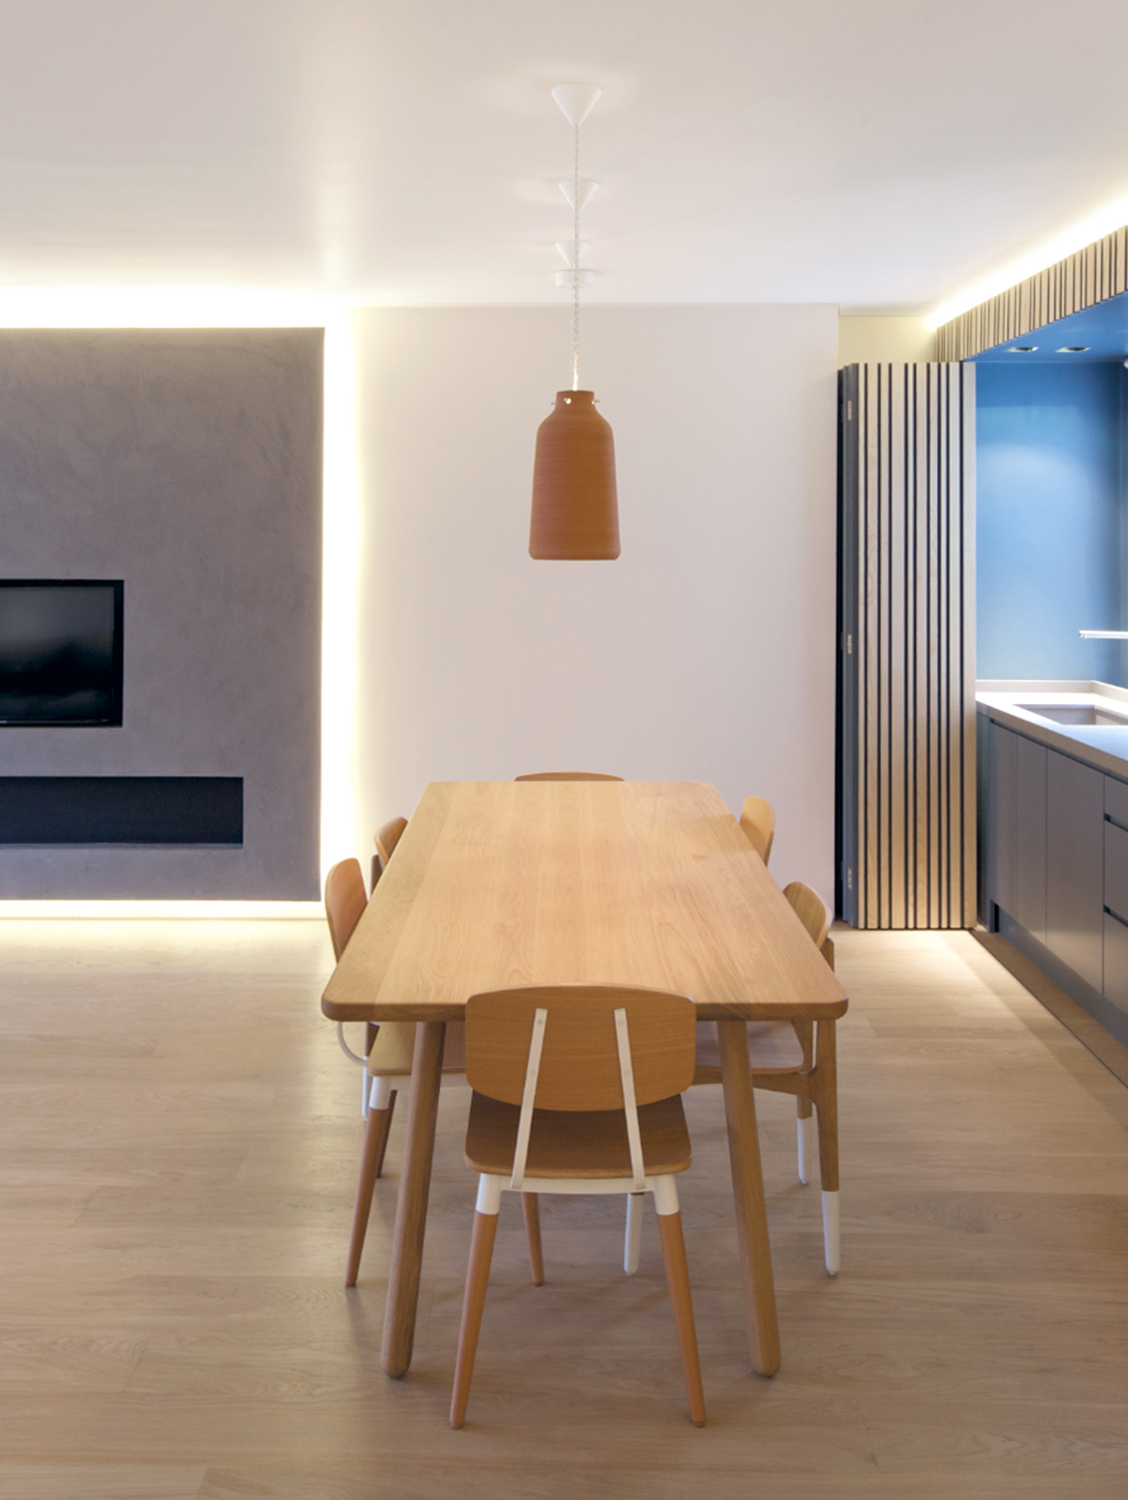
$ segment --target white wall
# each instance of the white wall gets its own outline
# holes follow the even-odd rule
[[[930,362],[936,360],[936,334],[921,317],[893,316],[858,316],[846,315],[839,318],[839,341],[838,364],[842,367],[855,363],[878,362],[910,363],[915,362]]]
[[[569,374],[568,315],[563,309],[379,309],[355,314],[363,533],[358,763],[362,783],[359,840],[393,813],[409,814],[427,781],[443,779],[501,779],[544,768],[602,770],[633,779],[702,779],[715,783],[734,812],[753,791],[775,802],[779,828],[772,868],[782,882],[800,876],[833,896],[836,373],[838,318],[833,306],[594,308],[582,314],[581,385],[593,387],[615,432],[623,551],[618,562],[535,562],[526,554],[535,431]]]

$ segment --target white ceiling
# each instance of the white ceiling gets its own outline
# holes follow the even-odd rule
[[[1076,13],[1047,0],[374,0],[0,0],[0,285],[186,285],[328,292],[375,302],[557,302],[555,241],[568,237],[571,214],[555,184],[571,172],[571,132],[547,92],[558,81],[595,81],[606,93],[583,129],[581,171],[603,185],[583,219],[596,301],[816,301],[875,311],[919,311],[1128,188],[1128,7],[1120,0],[1094,0]]]

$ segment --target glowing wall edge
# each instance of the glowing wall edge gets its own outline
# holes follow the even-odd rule
[[[0,285],[0,327],[34,329],[234,328],[320,327],[332,316],[328,299],[287,292],[254,292],[231,288],[161,287],[26,287]]]
[[[324,910],[320,902],[254,901],[75,900],[41,901],[2,900],[0,904],[0,920],[19,919],[177,919],[242,920],[255,919],[284,920],[307,919],[324,920]]]
[[[359,610],[360,522],[353,337],[348,306],[323,297],[290,292],[255,292],[237,288],[165,287],[0,287],[0,328],[188,328],[325,327],[323,522],[321,841],[322,873],[337,859],[358,852],[358,768],[355,740]],[[293,902],[111,901],[15,901],[0,901],[0,918],[314,918],[323,915],[319,903]]]
[[[360,575],[362,532],[357,436],[356,356],[350,312],[342,308],[325,320],[325,357],[323,533],[321,811],[321,855],[322,879],[333,862],[363,853],[369,841],[357,827],[360,798],[357,728],[360,608]]]

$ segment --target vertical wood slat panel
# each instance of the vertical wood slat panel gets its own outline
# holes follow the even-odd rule
[[[941,588],[942,584],[941,559],[942,534],[937,472],[939,419],[937,380],[930,378],[926,381],[927,468],[929,531],[928,577],[929,597],[929,648],[928,655],[929,685],[929,784],[928,807],[929,846],[927,898],[928,927],[939,926],[939,897],[941,864],[948,852],[941,847],[940,826],[943,724],[939,694],[941,660],[943,649]]]
[[[876,899],[881,925],[888,926],[888,867],[886,855],[890,825],[888,798],[889,776],[888,636],[890,619],[889,564],[890,502],[894,437],[893,424],[894,401],[888,367],[882,366],[878,446],[880,461],[875,499],[878,521],[875,555],[877,630],[876,634],[875,697],[877,735],[874,774],[877,807],[875,857],[873,861],[876,877]]]
[[[934,850],[933,861],[934,881],[930,905],[933,923],[938,927],[947,927],[947,881],[951,853],[947,836],[947,823],[950,729],[946,707],[946,680],[949,651],[947,593],[951,583],[947,545],[947,507],[945,491],[945,456],[947,422],[950,416],[945,402],[946,384],[943,371],[936,371],[931,382],[930,409],[932,421],[932,451],[931,477],[936,534],[934,554],[936,585],[935,603],[936,639],[933,698],[935,705],[934,741],[936,748],[935,785],[933,802]]]
[[[860,365],[855,373],[858,396],[853,447],[844,446],[844,462],[856,464],[858,600],[854,634],[857,742],[851,791],[857,796],[856,849],[842,851],[856,890],[855,921],[868,928],[944,928],[971,925],[975,914],[974,552],[974,369],[966,366],[935,365]]]
[[[907,771],[905,752],[907,743],[906,656],[906,619],[904,610],[889,608],[889,646],[887,668],[889,734],[887,744],[888,766],[887,913],[888,925],[897,929],[906,926],[906,904],[908,892],[905,807]],[[892,502],[899,476],[904,474],[911,459],[908,427],[904,420],[904,401],[898,387],[902,387],[908,368],[892,367],[890,374],[890,424],[889,543],[888,596],[891,601],[903,596],[906,584],[906,549],[905,508]]]
[[[948,851],[941,841],[943,746],[946,724],[940,696],[941,666],[945,650],[942,603],[943,574],[942,569],[942,523],[938,457],[940,424],[937,379],[928,378],[926,395],[928,512],[930,534],[928,555],[930,644],[928,655],[929,679],[929,789],[928,806],[929,850],[927,895],[928,927],[942,927],[939,898],[942,865],[946,864]]]
[[[951,926],[951,868],[955,852],[951,838],[950,809],[952,798],[952,728],[949,695],[952,649],[951,591],[954,581],[951,548],[951,514],[948,463],[948,435],[953,417],[949,399],[950,387],[945,371],[937,371],[937,509],[939,524],[939,628],[941,647],[938,669],[937,693],[940,747],[937,843],[949,853],[938,871],[937,916],[938,926]]]
[[[881,449],[879,439],[882,428],[881,397],[882,393],[881,366],[863,367],[862,417],[864,424],[865,469],[860,490],[863,518],[863,573],[860,596],[863,602],[863,624],[858,633],[862,698],[860,720],[863,726],[863,847],[876,850],[880,845],[878,762],[879,698],[877,673],[879,664],[878,611],[879,583],[877,573],[879,550],[878,500]],[[879,912],[879,866],[874,859],[859,861],[858,884],[865,913]]]
[[[942,608],[941,637],[943,645],[939,686],[943,732],[943,774],[941,784],[941,840],[952,853],[941,875],[939,922],[942,927],[954,926],[953,875],[962,879],[962,860],[956,861],[955,852],[960,849],[959,828],[953,817],[953,809],[963,810],[957,780],[960,762],[961,721],[958,702],[952,700],[953,661],[958,658],[959,641],[953,630],[957,618],[953,605],[953,593],[958,585],[959,559],[954,549],[954,524],[951,455],[951,434],[959,420],[958,389],[954,387],[950,370],[940,369],[938,373],[939,388],[938,396],[941,413],[938,437],[938,485],[939,507],[942,520]]]
[[[959,925],[970,928],[976,924],[978,904],[976,830],[977,819],[976,720],[975,702],[976,680],[976,441],[976,403],[974,367],[962,367],[963,379],[959,381],[959,439],[958,443],[959,473],[958,491],[961,607],[957,617],[961,634],[961,657],[958,693],[961,740],[961,775],[963,802],[961,827],[963,913]]]
[[[949,716],[952,727],[953,776],[950,809],[950,839],[960,849],[961,859],[958,877],[953,864],[953,885],[950,900],[950,925],[974,926],[977,916],[976,870],[978,862],[976,845],[963,837],[964,828],[977,826],[976,717],[974,706],[976,680],[974,559],[975,539],[974,503],[975,497],[975,409],[974,378],[960,381],[952,370],[949,374],[949,403],[954,419],[949,430],[949,502],[953,572]]]
[[[915,825],[916,858],[914,872],[913,927],[929,926],[927,906],[930,849],[929,808],[931,758],[931,733],[929,652],[931,640],[929,556],[931,539],[927,464],[928,454],[926,411],[927,381],[918,378],[914,384],[912,409],[916,451],[913,488],[902,500],[913,514],[915,539],[913,612],[915,628],[915,733],[913,746],[915,799],[912,814]]]

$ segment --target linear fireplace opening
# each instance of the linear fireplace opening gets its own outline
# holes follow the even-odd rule
[[[242,777],[67,777],[0,777],[0,846],[83,846],[106,845],[242,847],[244,835],[244,785]]]

